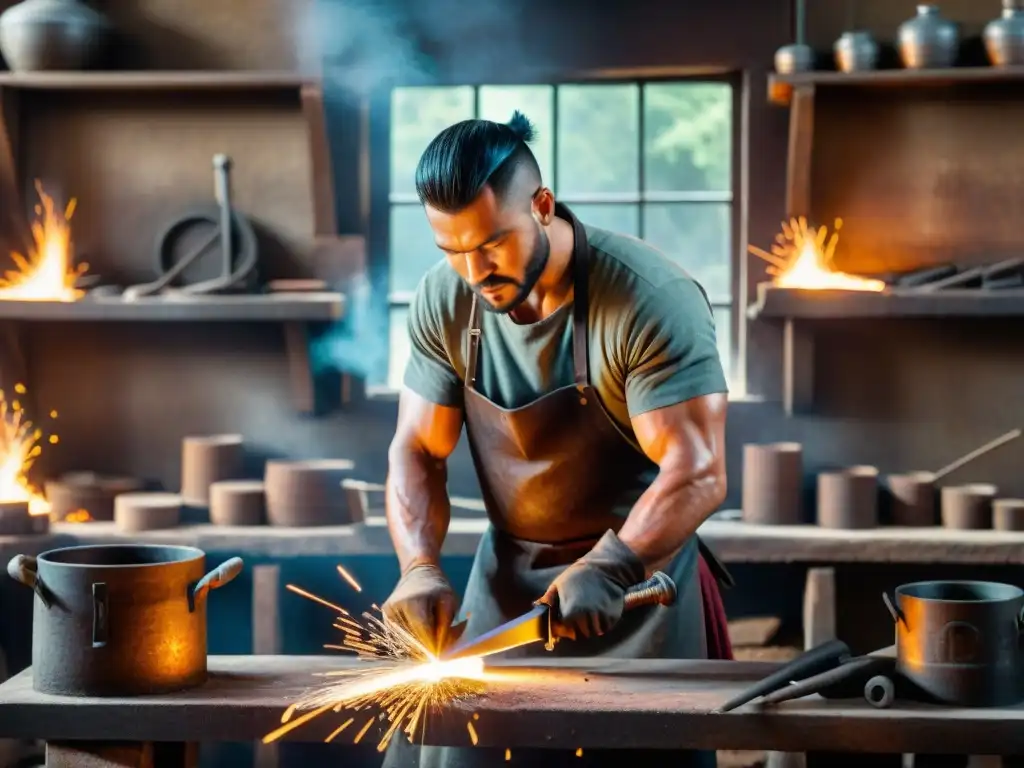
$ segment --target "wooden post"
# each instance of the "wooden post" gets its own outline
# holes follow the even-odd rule
[[[276,655],[281,653],[282,646],[280,633],[279,610],[280,584],[280,566],[276,564],[255,565],[253,569],[252,616],[253,655]],[[254,768],[276,768],[279,764],[279,751],[277,743],[263,744],[257,741],[254,759]]]
[[[803,607],[803,625],[805,650],[815,647],[836,637],[835,572],[833,567],[808,568],[806,580]]]

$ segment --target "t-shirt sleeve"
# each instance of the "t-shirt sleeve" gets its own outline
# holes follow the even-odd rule
[[[444,298],[438,294],[437,287],[428,280],[429,274],[419,284],[410,307],[408,321],[408,331],[410,343],[410,353],[403,379],[404,385],[425,399],[437,405],[455,407],[462,404],[462,383],[453,366],[445,344],[445,326],[442,316],[442,309],[445,305]]]
[[[705,293],[697,283],[688,278],[680,278],[659,286],[638,302],[627,335],[625,394],[630,417],[705,395],[728,392],[728,387],[718,351],[713,314]]]

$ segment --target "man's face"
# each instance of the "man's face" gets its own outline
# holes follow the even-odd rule
[[[438,246],[445,254],[450,265],[475,292],[486,309],[498,313],[510,313],[530,294],[546,266],[550,247],[545,231],[534,214],[538,196],[531,201],[498,201],[488,186],[471,205],[456,214],[448,214],[426,206],[426,214]],[[540,195],[542,205],[550,196]]]

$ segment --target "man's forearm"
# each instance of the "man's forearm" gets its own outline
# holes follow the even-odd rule
[[[389,453],[389,471],[386,484],[386,513],[389,531],[396,550],[402,572],[415,565],[423,563],[439,564],[441,548],[450,522],[450,504],[448,496],[446,462],[414,449],[393,446]]]
[[[619,537],[644,563],[648,569],[664,562],[676,554],[702,523],[722,502],[725,495],[725,477],[716,466],[694,473],[691,468],[668,465],[663,466],[655,480],[634,506],[618,533]]]

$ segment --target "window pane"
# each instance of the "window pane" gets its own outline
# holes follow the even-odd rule
[[[479,118],[505,123],[509,120],[515,110],[519,110],[529,119],[536,129],[537,136],[530,146],[540,165],[543,181],[550,186],[553,182],[554,118],[553,109],[554,87],[543,86],[482,86],[479,90]]]
[[[421,277],[431,266],[442,258],[442,254],[435,244],[434,237],[422,206],[418,204],[397,204],[391,206],[389,228],[390,269],[390,291],[413,291]]]
[[[415,193],[414,179],[415,168],[423,151],[432,139],[444,128],[456,122],[473,117],[474,103],[473,88],[468,86],[453,87],[418,87],[393,89],[391,96],[391,150],[390,165],[391,182],[390,191],[394,193]]]
[[[726,378],[731,389],[735,386],[732,381],[731,374],[733,365],[731,340],[732,322],[732,307],[715,307],[713,311],[716,329],[716,338],[719,354]]]
[[[599,84],[563,86],[558,87],[558,130],[556,192],[560,194],[611,192],[638,192],[639,164],[639,86],[634,84],[619,85]]]
[[[727,191],[731,189],[732,133],[732,88],[726,83],[690,83],[649,84],[644,86],[644,173],[645,191]]]
[[[703,203],[645,204],[643,214],[643,238],[658,248],[688,271],[704,288],[712,300],[727,299],[731,296],[731,267],[730,204]]]
[[[573,204],[569,206],[574,214],[585,224],[609,230],[614,232],[638,237],[640,221],[639,205],[633,204]]]
[[[401,388],[406,365],[411,353],[411,346],[408,331],[408,307],[391,307],[389,314],[389,343],[388,388],[397,390]]]

